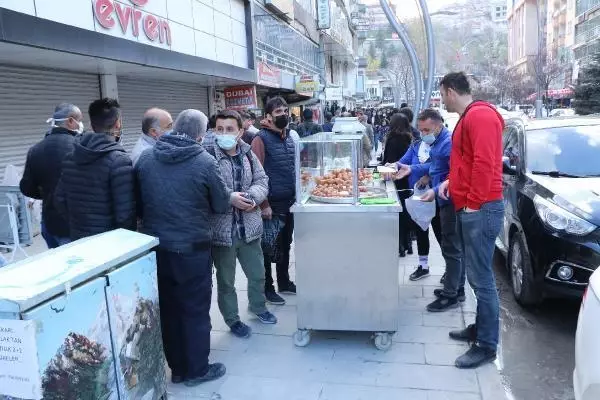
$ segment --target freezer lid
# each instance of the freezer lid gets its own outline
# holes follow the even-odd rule
[[[51,298],[62,293],[69,292],[71,288],[102,274],[106,271],[138,256],[157,246],[159,242],[157,238],[143,234],[122,229],[119,229],[76,241],[67,245],[48,251],[0,269],[0,312],[22,312],[42,303]]]

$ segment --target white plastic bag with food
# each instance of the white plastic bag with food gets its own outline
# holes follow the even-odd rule
[[[418,182],[413,189],[413,195],[405,200],[405,204],[407,211],[415,223],[424,231],[428,229],[432,219],[435,217],[436,211],[436,201],[426,202],[418,199],[423,195],[431,188],[428,185],[421,189],[418,188]]]

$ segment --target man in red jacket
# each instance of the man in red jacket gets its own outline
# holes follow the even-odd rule
[[[440,82],[440,89],[443,101],[449,112],[456,112],[461,116],[453,132],[449,179],[439,187],[439,196],[444,199],[451,198],[457,212],[458,227],[462,243],[464,262],[467,278],[477,297],[477,311],[476,322],[463,330],[450,332],[450,337],[457,340],[473,342],[472,347],[455,361],[458,368],[473,368],[495,359],[499,335],[499,303],[492,264],[495,242],[503,221],[504,211],[502,196],[502,133],[504,126],[504,121],[493,105],[480,101],[473,101],[467,76],[463,72],[447,74]]]

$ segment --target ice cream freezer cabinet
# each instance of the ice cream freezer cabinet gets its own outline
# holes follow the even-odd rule
[[[133,399],[156,400],[166,397],[166,375],[160,328],[155,253],[151,251],[158,243],[157,238],[125,230],[117,230],[81,240],[11,265],[0,270],[0,399],[113,400]]]

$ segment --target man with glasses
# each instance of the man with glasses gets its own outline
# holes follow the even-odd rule
[[[265,110],[265,119],[261,121],[262,129],[253,140],[251,146],[253,151],[263,166],[269,179],[269,192],[267,198],[260,206],[264,220],[278,219],[285,224],[277,239],[278,252],[281,256],[276,262],[276,269],[278,289],[280,293],[295,294],[297,289],[289,276],[289,260],[294,224],[293,214],[289,211],[295,200],[295,148],[293,139],[289,135],[288,125],[289,121],[289,110],[286,101],[280,97],[275,97],[268,101]],[[270,254],[264,254],[265,278],[265,295],[268,302],[279,305],[285,304],[285,300],[275,292],[271,270],[272,259]]]

